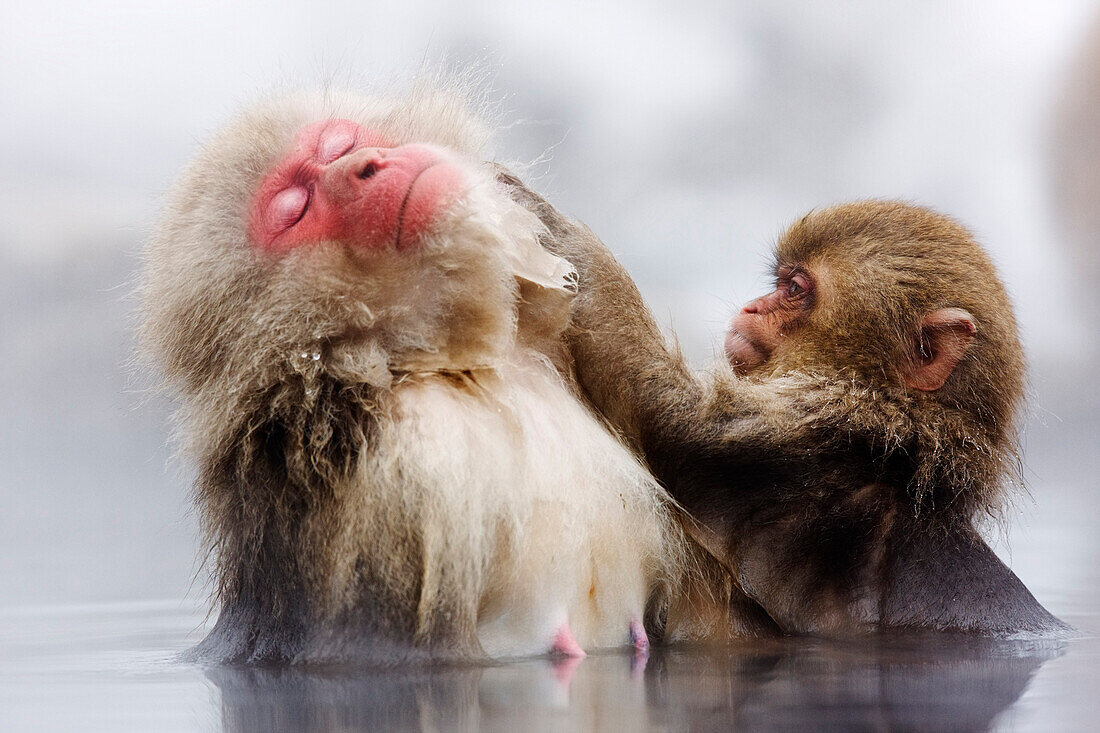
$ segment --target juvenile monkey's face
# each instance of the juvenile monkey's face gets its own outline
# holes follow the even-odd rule
[[[725,340],[725,351],[728,360],[738,374],[747,374],[761,368],[789,348],[793,337],[809,320],[816,301],[815,279],[805,267],[793,265],[782,265],[777,269],[776,286],[773,291],[748,303],[732,319]]]
[[[458,157],[441,147],[414,143],[395,145],[384,134],[345,119],[331,119],[307,124],[298,131],[288,153],[276,162],[260,184],[249,213],[249,237],[255,246],[278,253],[327,239],[366,249],[394,248],[400,250],[412,246],[441,220],[443,214],[465,194],[468,185]]]

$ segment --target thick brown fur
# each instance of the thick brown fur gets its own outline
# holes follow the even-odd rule
[[[787,632],[853,633],[877,629],[939,629],[998,635],[1051,633],[1066,627],[1043,609],[981,539],[974,522],[998,509],[1009,487],[1019,483],[1018,413],[1023,395],[1024,363],[1010,303],[989,259],[964,227],[930,210],[898,202],[864,201],[811,213],[791,227],[777,246],[777,265],[798,263],[818,276],[817,311],[780,356],[741,378],[725,365],[704,376],[693,374],[664,338],[627,274],[589,229],[568,220],[507,175],[519,199],[540,216],[550,232],[547,248],[575,263],[581,280],[569,338],[580,382],[593,403],[636,444],[659,479],[698,522],[693,533],[734,576],[740,589]],[[977,323],[970,348],[941,389],[925,392],[905,386],[904,371],[920,336],[921,317],[945,306],[967,310]]]
[[[853,426],[855,431],[880,436],[884,442],[878,449],[883,457],[905,451],[915,468],[908,488],[918,509],[970,517],[998,512],[1007,487],[1019,485],[1018,415],[1024,397],[1025,363],[1009,298],[988,256],[963,226],[928,209],[897,202],[862,201],[811,213],[789,228],[776,249],[777,264],[800,262],[812,271],[824,272],[817,297],[822,301],[793,350],[770,363],[757,378],[782,390],[784,377],[804,399],[823,403],[805,406],[810,421]],[[946,307],[960,308],[973,315],[977,329],[962,361],[942,388],[926,393],[906,387],[900,373],[925,314]],[[817,389],[804,389],[796,384],[808,378]]]
[[[404,96],[302,95],[269,100],[244,112],[205,145],[173,194],[148,248],[141,334],[145,352],[183,400],[178,420],[185,451],[200,467],[195,487],[221,616],[197,653],[206,660],[258,663],[472,659],[548,652],[557,625],[568,621],[583,647],[629,644],[629,624],[648,610],[656,628],[665,623],[668,588],[683,577],[685,542],[665,494],[633,456],[577,398],[561,340],[575,286],[570,265],[539,248],[539,220],[511,201],[481,160],[486,131],[463,94],[432,86]],[[303,125],[330,117],[354,118],[393,141],[434,143],[461,159],[471,188],[412,252],[356,248],[353,242],[321,241],[278,254],[258,250],[247,238],[247,208],[258,184]],[[675,629],[702,629],[689,608],[670,621]]]

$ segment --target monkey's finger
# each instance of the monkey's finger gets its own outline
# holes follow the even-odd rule
[[[511,198],[515,201],[530,209],[537,205],[546,203],[544,199],[525,185],[520,178],[503,165],[491,161],[487,163],[491,169],[495,171],[496,177],[499,182],[505,185]]]
[[[509,196],[516,202],[536,215],[551,232],[554,236],[558,237],[572,233],[576,228],[576,224],[556,210],[547,200],[524,184],[521,179],[504,166],[494,162],[488,163],[496,172],[497,180],[507,188]]]

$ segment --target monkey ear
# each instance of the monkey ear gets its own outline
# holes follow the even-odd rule
[[[977,330],[974,320],[970,313],[960,308],[943,308],[930,313],[922,320],[919,334],[904,374],[905,383],[910,387],[922,391],[934,391],[942,387],[966,352]]]

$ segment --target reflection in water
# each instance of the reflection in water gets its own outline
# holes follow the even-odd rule
[[[750,730],[844,727],[941,731],[987,730],[997,715],[1018,699],[1041,664],[1063,653],[1059,642],[1012,642],[939,635],[838,641],[800,638],[717,648],[655,650],[646,662],[625,653],[593,655],[574,667],[544,659],[484,667],[385,671],[212,668],[206,674],[220,689],[223,726],[230,731],[323,731],[353,729],[408,730],[640,730],[648,728],[707,730],[735,727]]]

